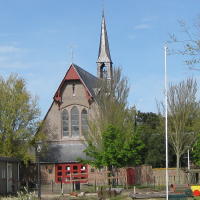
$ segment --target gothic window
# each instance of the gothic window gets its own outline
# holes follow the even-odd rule
[[[79,112],[77,107],[75,105],[71,110],[71,133],[72,137],[75,136],[79,136]]]
[[[62,113],[62,122],[63,136],[69,136],[69,117],[67,109],[66,111],[65,109]]]
[[[81,122],[82,128],[81,126],[82,130],[82,131],[83,136],[86,132],[87,134],[88,128],[88,114],[86,109],[83,109],[81,113]]]

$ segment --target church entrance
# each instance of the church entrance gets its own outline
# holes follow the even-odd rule
[[[80,183],[84,183],[88,182],[88,166],[80,163],[65,163],[63,164],[56,164],[55,167],[55,182],[58,183],[66,183],[66,184],[70,183],[74,183],[78,182]]]

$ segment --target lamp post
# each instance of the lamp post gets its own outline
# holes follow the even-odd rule
[[[37,152],[37,159],[38,163],[37,161],[38,167],[38,199],[40,200],[41,198],[41,187],[40,172],[40,162],[39,155],[41,151],[41,146],[39,143],[37,146],[37,150],[36,148]]]
[[[190,185],[190,148],[188,145],[187,156],[188,170],[188,181]]]
[[[165,79],[165,93],[164,91],[165,95],[165,143],[166,159],[166,200],[168,200],[168,195],[169,191],[168,187],[169,183],[168,176],[168,104],[167,87],[167,46],[165,43],[164,48],[164,63]]]
[[[190,154],[189,147],[187,151],[188,157],[187,155],[188,161],[188,172],[190,169]]]

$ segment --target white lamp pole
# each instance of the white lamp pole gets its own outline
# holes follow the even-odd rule
[[[165,63],[164,62],[165,66],[165,93],[164,91],[165,95],[165,135],[166,151],[166,199],[168,200],[168,195],[169,191],[168,184],[169,186],[168,181],[169,183],[168,178],[168,106],[167,99],[168,101],[167,92],[167,47],[165,43],[164,47],[164,51]]]
[[[190,170],[190,156],[189,147],[188,149],[188,153],[187,151],[188,155],[188,170]]]
[[[40,160],[39,156],[41,155],[39,155],[41,151],[41,144],[38,144],[37,147],[36,151],[37,150],[38,167],[38,199],[41,200],[41,183],[40,168]]]

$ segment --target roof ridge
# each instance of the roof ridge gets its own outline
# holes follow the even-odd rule
[[[90,75],[94,77],[92,78],[100,79],[98,77],[94,75],[82,68],[76,64],[72,63],[72,65],[76,68],[77,68]]]

